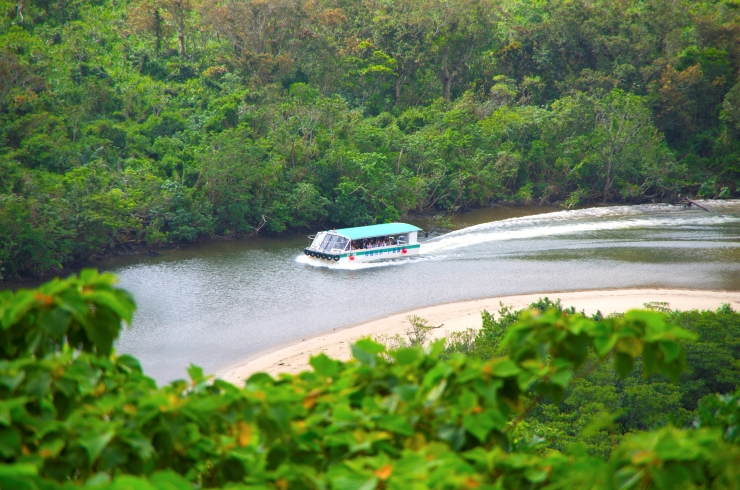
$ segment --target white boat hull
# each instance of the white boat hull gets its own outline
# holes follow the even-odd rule
[[[385,260],[403,258],[418,255],[420,252],[420,243],[406,245],[397,245],[373,249],[356,250],[339,254],[324,254],[316,253],[313,257],[307,253],[308,258],[317,261],[327,261],[342,264],[347,264],[371,262]]]

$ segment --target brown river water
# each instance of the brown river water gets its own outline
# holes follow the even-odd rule
[[[443,235],[422,237],[421,256],[378,263],[339,266],[325,261],[313,266],[301,251],[308,241],[304,235],[210,243],[164,253],[157,257],[125,257],[108,261],[100,268],[117,273],[122,286],[133,293],[139,306],[133,324],[120,338],[116,349],[139,357],[147,374],[162,382],[185,377],[185,367],[192,362],[213,373],[277,345],[402,311],[436,304],[491,296],[606,288],[653,287],[740,290],[740,201],[699,201],[710,212],[662,204],[598,207],[565,212],[556,207],[519,206],[486,208],[452,218],[456,230]]]

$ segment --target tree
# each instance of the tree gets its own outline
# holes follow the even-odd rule
[[[486,0],[463,0],[453,3],[435,0],[430,0],[425,6],[430,25],[427,31],[435,59],[434,71],[442,84],[444,100],[450,102],[453,84],[461,84],[465,76],[477,62],[476,58],[485,47],[491,43],[494,18],[494,7]]]
[[[12,95],[31,98],[35,98],[39,92],[45,89],[45,84],[43,79],[35,74],[33,69],[20,61],[14,54],[6,50],[0,51],[0,112],[7,110],[7,99]]]
[[[568,169],[568,175],[600,191],[602,201],[607,202],[615,182],[622,182],[620,192],[625,197],[640,196],[651,190],[657,195],[666,191],[668,178],[673,171],[672,158],[665,146],[662,136],[653,125],[651,117],[641,97],[616,89],[601,99],[596,99],[580,96],[581,106],[574,105],[576,99],[564,98],[554,108],[561,113],[557,124],[562,127],[562,131],[570,131],[578,136],[566,137],[563,146],[565,150],[564,161],[571,160],[573,165]]]
[[[167,41],[169,27],[165,21],[163,10],[163,4],[158,0],[141,0],[133,3],[127,17],[128,24],[134,33],[142,35],[152,36],[154,39],[155,55],[159,57],[162,47],[162,43]]]
[[[332,219],[361,223],[402,217],[413,211],[451,212],[504,200],[587,203],[597,200],[635,202],[665,198],[673,194],[731,197],[738,193],[738,74],[740,70],[740,12],[731,1],[703,2],[648,0],[506,0],[413,0],[352,2],[331,0],[63,0],[6,1],[0,21],[0,178],[3,199],[33,203],[29,232],[39,243],[56,244],[59,235],[72,236],[71,245],[53,249],[54,260],[29,261],[11,236],[4,261],[23,265],[21,274],[41,274],[132,243],[160,243],[224,233],[279,232],[307,221],[291,211],[298,196],[312,188],[310,209],[326,209]],[[99,174],[86,190],[78,166]],[[134,201],[134,210],[127,216],[122,207]],[[245,141],[222,141],[220,133]]]
[[[425,4],[410,0],[405,0],[381,6],[373,18],[372,27],[373,40],[382,51],[395,61],[395,79],[393,85],[394,100],[397,105],[402,102],[403,89],[408,85],[414,83],[419,71],[428,67],[430,61],[429,57],[430,45],[429,29],[432,27]],[[409,100],[414,101],[415,94],[410,94]]]
[[[733,86],[731,90],[727,93],[723,102],[722,120],[735,129],[740,131],[740,82],[739,82]]]
[[[301,4],[295,0],[278,0],[274,1],[256,0],[224,0],[215,4],[206,11],[207,18],[216,31],[228,41],[238,61],[249,75],[253,76],[261,83],[272,81],[286,73],[293,65],[297,42],[309,32],[304,30],[305,13]]]
[[[177,35],[180,52],[180,56],[186,58],[186,39],[187,35],[189,18],[191,14],[196,8],[195,0],[155,0],[168,15],[170,22],[174,24]]]
[[[693,65],[680,72],[669,64],[662,72],[660,79],[654,82],[651,87],[655,93],[655,120],[657,126],[675,140],[680,140],[685,138],[695,131],[693,122],[695,118],[696,105],[690,94],[691,87],[697,84],[703,76],[700,65]]]

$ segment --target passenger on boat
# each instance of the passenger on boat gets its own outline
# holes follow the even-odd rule
[[[351,242],[351,250],[356,250],[373,249],[397,245],[402,245],[405,243],[404,239],[400,236],[396,238],[388,236],[386,237],[382,237],[376,238],[355,240]]]

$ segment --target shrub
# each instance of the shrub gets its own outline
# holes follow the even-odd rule
[[[485,361],[459,354],[441,360],[442,343],[387,352],[384,347],[365,338],[351,347],[356,360],[344,363],[321,355],[311,359],[312,371],[273,378],[263,373],[252,375],[242,388],[205,376],[200,368],[190,366],[189,379],[158,387],[130,356],[119,356],[111,351],[112,342],[135,308],[130,296],[114,286],[112,275],[84,271],[79,277],[53,281],[34,291],[3,292],[0,298],[0,324],[5,335],[0,368],[0,485],[4,488],[63,488],[85,484],[97,488],[176,488],[242,486],[269,488],[545,488],[574,487],[625,488],[651,486],[658,488],[737,485],[740,477],[740,451],[717,428],[679,429],[668,427],[627,437],[608,462],[590,457],[575,445],[563,453],[538,451],[536,440],[526,444],[510,440],[510,432],[543,397],[560,398],[571,380],[581,375],[589,354],[604,362],[612,362],[620,377],[629,374],[639,355],[646,376],[657,372],[676,380],[682,369],[681,339],[694,337],[690,332],[667,323],[660,312],[632,311],[619,318],[596,320],[556,310],[525,312],[503,337],[506,356]]]

